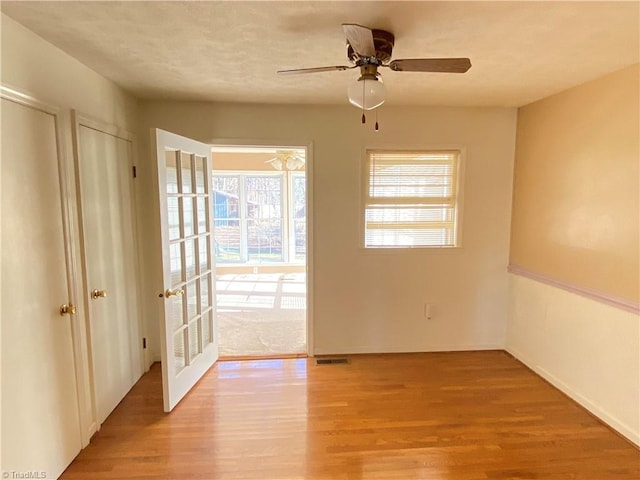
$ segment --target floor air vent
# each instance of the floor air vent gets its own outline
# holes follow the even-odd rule
[[[346,358],[325,358],[323,359],[317,359],[316,362],[317,365],[324,365],[343,364],[348,364],[349,360]]]

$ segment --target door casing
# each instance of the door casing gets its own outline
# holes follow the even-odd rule
[[[306,169],[306,232],[307,236],[306,277],[307,296],[306,301],[307,308],[306,314],[307,356],[314,357],[313,300],[313,212],[313,142],[309,140],[303,141],[292,139],[289,141],[257,139],[241,139],[213,138],[208,142],[212,147],[216,146],[225,147],[246,147],[283,148],[298,148],[305,149]]]

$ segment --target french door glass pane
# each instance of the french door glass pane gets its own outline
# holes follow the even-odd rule
[[[167,216],[168,224],[169,240],[174,240],[180,238],[180,232],[179,201],[177,197],[167,197]]]
[[[185,285],[185,295],[187,303],[187,320],[189,321],[193,319],[197,314],[198,303],[196,283],[192,282]]]
[[[209,260],[209,241],[210,237],[208,236],[198,238],[199,272],[203,272],[210,269]]]
[[[208,204],[206,196],[198,196],[196,199],[197,226],[197,233],[199,234],[203,233],[207,231],[208,217]]]
[[[194,278],[196,274],[195,243],[193,239],[188,239],[184,241],[185,245],[185,266],[186,272],[185,280],[190,280]]]
[[[173,296],[168,298],[168,304],[169,316],[172,320],[173,330],[175,331],[182,327],[184,323],[183,300],[183,296]]]
[[[201,305],[200,310],[201,312],[206,311],[206,309],[212,305],[210,293],[210,287],[211,277],[208,273],[207,275],[200,277],[200,285]]]
[[[175,370],[178,374],[186,365],[185,356],[184,329],[174,335],[174,348],[175,366]]]
[[[203,314],[202,319],[202,329],[203,345],[204,347],[213,341],[211,336],[212,330],[212,315],[214,311],[210,310]]]
[[[184,236],[192,236],[194,233],[194,212],[193,203],[194,199],[191,197],[183,197],[182,201],[183,207]]]
[[[176,151],[167,151],[165,155],[166,163],[166,189],[167,193],[178,193],[178,174],[176,158]]]
[[[206,193],[205,184],[206,175],[205,172],[205,158],[198,156],[195,157],[196,189],[196,193]]]
[[[170,260],[171,277],[171,281],[172,285],[179,283],[183,280],[182,263],[182,251],[180,243],[176,242],[171,244],[169,248]]]
[[[183,153],[181,155],[181,171],[182,189],[182,193],[193,193],[192,176],[192,167],[191,162],[192,158],[191,154]]]
[[[199,320],[195,320],[189,324],[188,328],[189,346],[189,353],[190,363],[200,352],[200,341],[199,337],[198,326]]]

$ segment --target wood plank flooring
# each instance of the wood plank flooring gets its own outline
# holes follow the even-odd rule
[[[314,359],[297,359],[219,362],[170,415],[162,413],[161,380],[159,364],[144,376],[112,414],[89,445],[66,470],[63,480],[114,479],[324,480],[387,479],[412,480],[563,479],[640,479],[640,451],[503,351],[351,356],[349,365],[316,365]]]

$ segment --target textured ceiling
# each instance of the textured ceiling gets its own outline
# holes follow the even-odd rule
[[[2,11],[101,74],[142,98],[264,103],[346,104],[346,88],[358,77],[357,70],[279,77],[275,72],[282,69],[348,64],[341,23],[356,23],[393,32],[396,38],[393,58],[448,57],[469,57],[473,65],[467,74],[438,74],[383,71],[389,105],[519,106],[609,73],[639,61],[639,3],[635,2],[310,2],[241,1],[165,2],[2,2]]]

